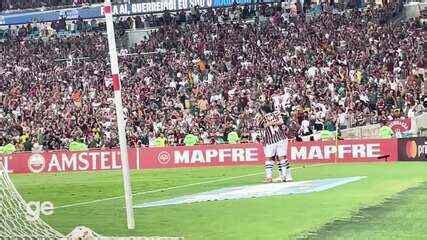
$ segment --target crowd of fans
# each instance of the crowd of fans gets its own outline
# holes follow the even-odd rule
[[[120,65],[127,134],[130,145],[150,145],[159,134],[165,136],[169,145],[182,145],[185,134],[191,133],[200,137],[203,143],[221,142],[230,131],[237,131],[243,140],[256,141],[258,135],[254,116],[262,104],[273,103],[276,110],[281,111],[289,128],[290,138],[325,128],[332,131],[338,126],[342,129],[376,123],[396,118],[411,116],[425,109],[427,103],[423,93],[423,44],[426,39],[420,26],[414,22],[393,24],[383,21],[384,11],[375,10],[334,12],[326,11],[310,18],[292,14],[280,8],[257,13],[257,20],[250,21],[238,16],[242,11],[222,11],[186,24],[166,22],[145,41],[129,49],[120,49]],[[35,143],[46,149],[66,148],[71,141],[78,139],[87,143],[89,147],[114,147],[118,144],[106,37],[101,33],[84,33],[80,35],[66,38],[34,39],[23,40],[18,38],[0,43],[0,145],[11,142],[24,150],[30,150]]]

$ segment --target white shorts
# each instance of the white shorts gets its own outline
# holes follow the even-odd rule
[[[264,153],[266,158],[270,158],[275,156],[282,157],[286,156],[287,154],[288,141],[287,140],[283,140],[281,141],[273,144],[269,144],[265,146],[264,147]]]

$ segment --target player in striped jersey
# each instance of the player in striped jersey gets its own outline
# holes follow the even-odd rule
[[[264,151],[266,159],[265,164],[265,174],[266,172],[265,182],[272,182],[272,176],[274,164],[274,158],[277,157],[277,163],[279,171],[281,181],[284,182],[292,181],[292,177],[289,163],[286,158],[288,141],[286,135],[287,130],[282,118],[280,112],[274,111],[272,107],[268,105],[263,105],[265,106],[261,107],[259,113],[256,117],[257,122],[261,132],[262,140],[264,147]]]

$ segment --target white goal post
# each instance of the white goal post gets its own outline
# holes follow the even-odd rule
[[[112,82],[114,93],[114,101],[116,109],[116,113],[118,133],[122,166],[123,183],[124,185],[125,201],[127,224],[128,229],[134,229],[135,227],[134,213],[131,187],[127,149],[127,145],[126,132],[125,128],[126,124],[124,118],[121,93],[121,84],[117,52],[115,38],[113,19],[113,11],[111,3],[111,0],[105,0],[103,11],[105,16],[107,31],[108,43],[112,78]]]
[[[28,204],[24,200],[16,189],[9,177],[7,170],[0,160],[0,239],[59,239],[64,238],[68,240],[69,236],[64,236],[46,223],[38,216],[33,216]],[[114,94],[114,98],[116,106],[116,112],[119,135],[120,150],[121,154],[123,176],[126,208],[127,223],[128,229],[135,229],[134,214],[132,200],[132,193],[130,179],[128,159],[125,126],[120,87],[120,81],[117,54],[115,41],[112,11],[111,0],[106,0],[104,10],[106,18],[107,31],[112,71]],[[87,228],[81,227],[77,227],[76,232],[83,231],[87,232]],[[101,237],[98,234],[92,232],[90,233],[98,239]]]

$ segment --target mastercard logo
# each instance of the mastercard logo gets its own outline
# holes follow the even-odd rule
[[[417,145],[415,141],[408,141],[406,144],[406,150],[407,156],[411,158],[415,158],[417,154]]]

